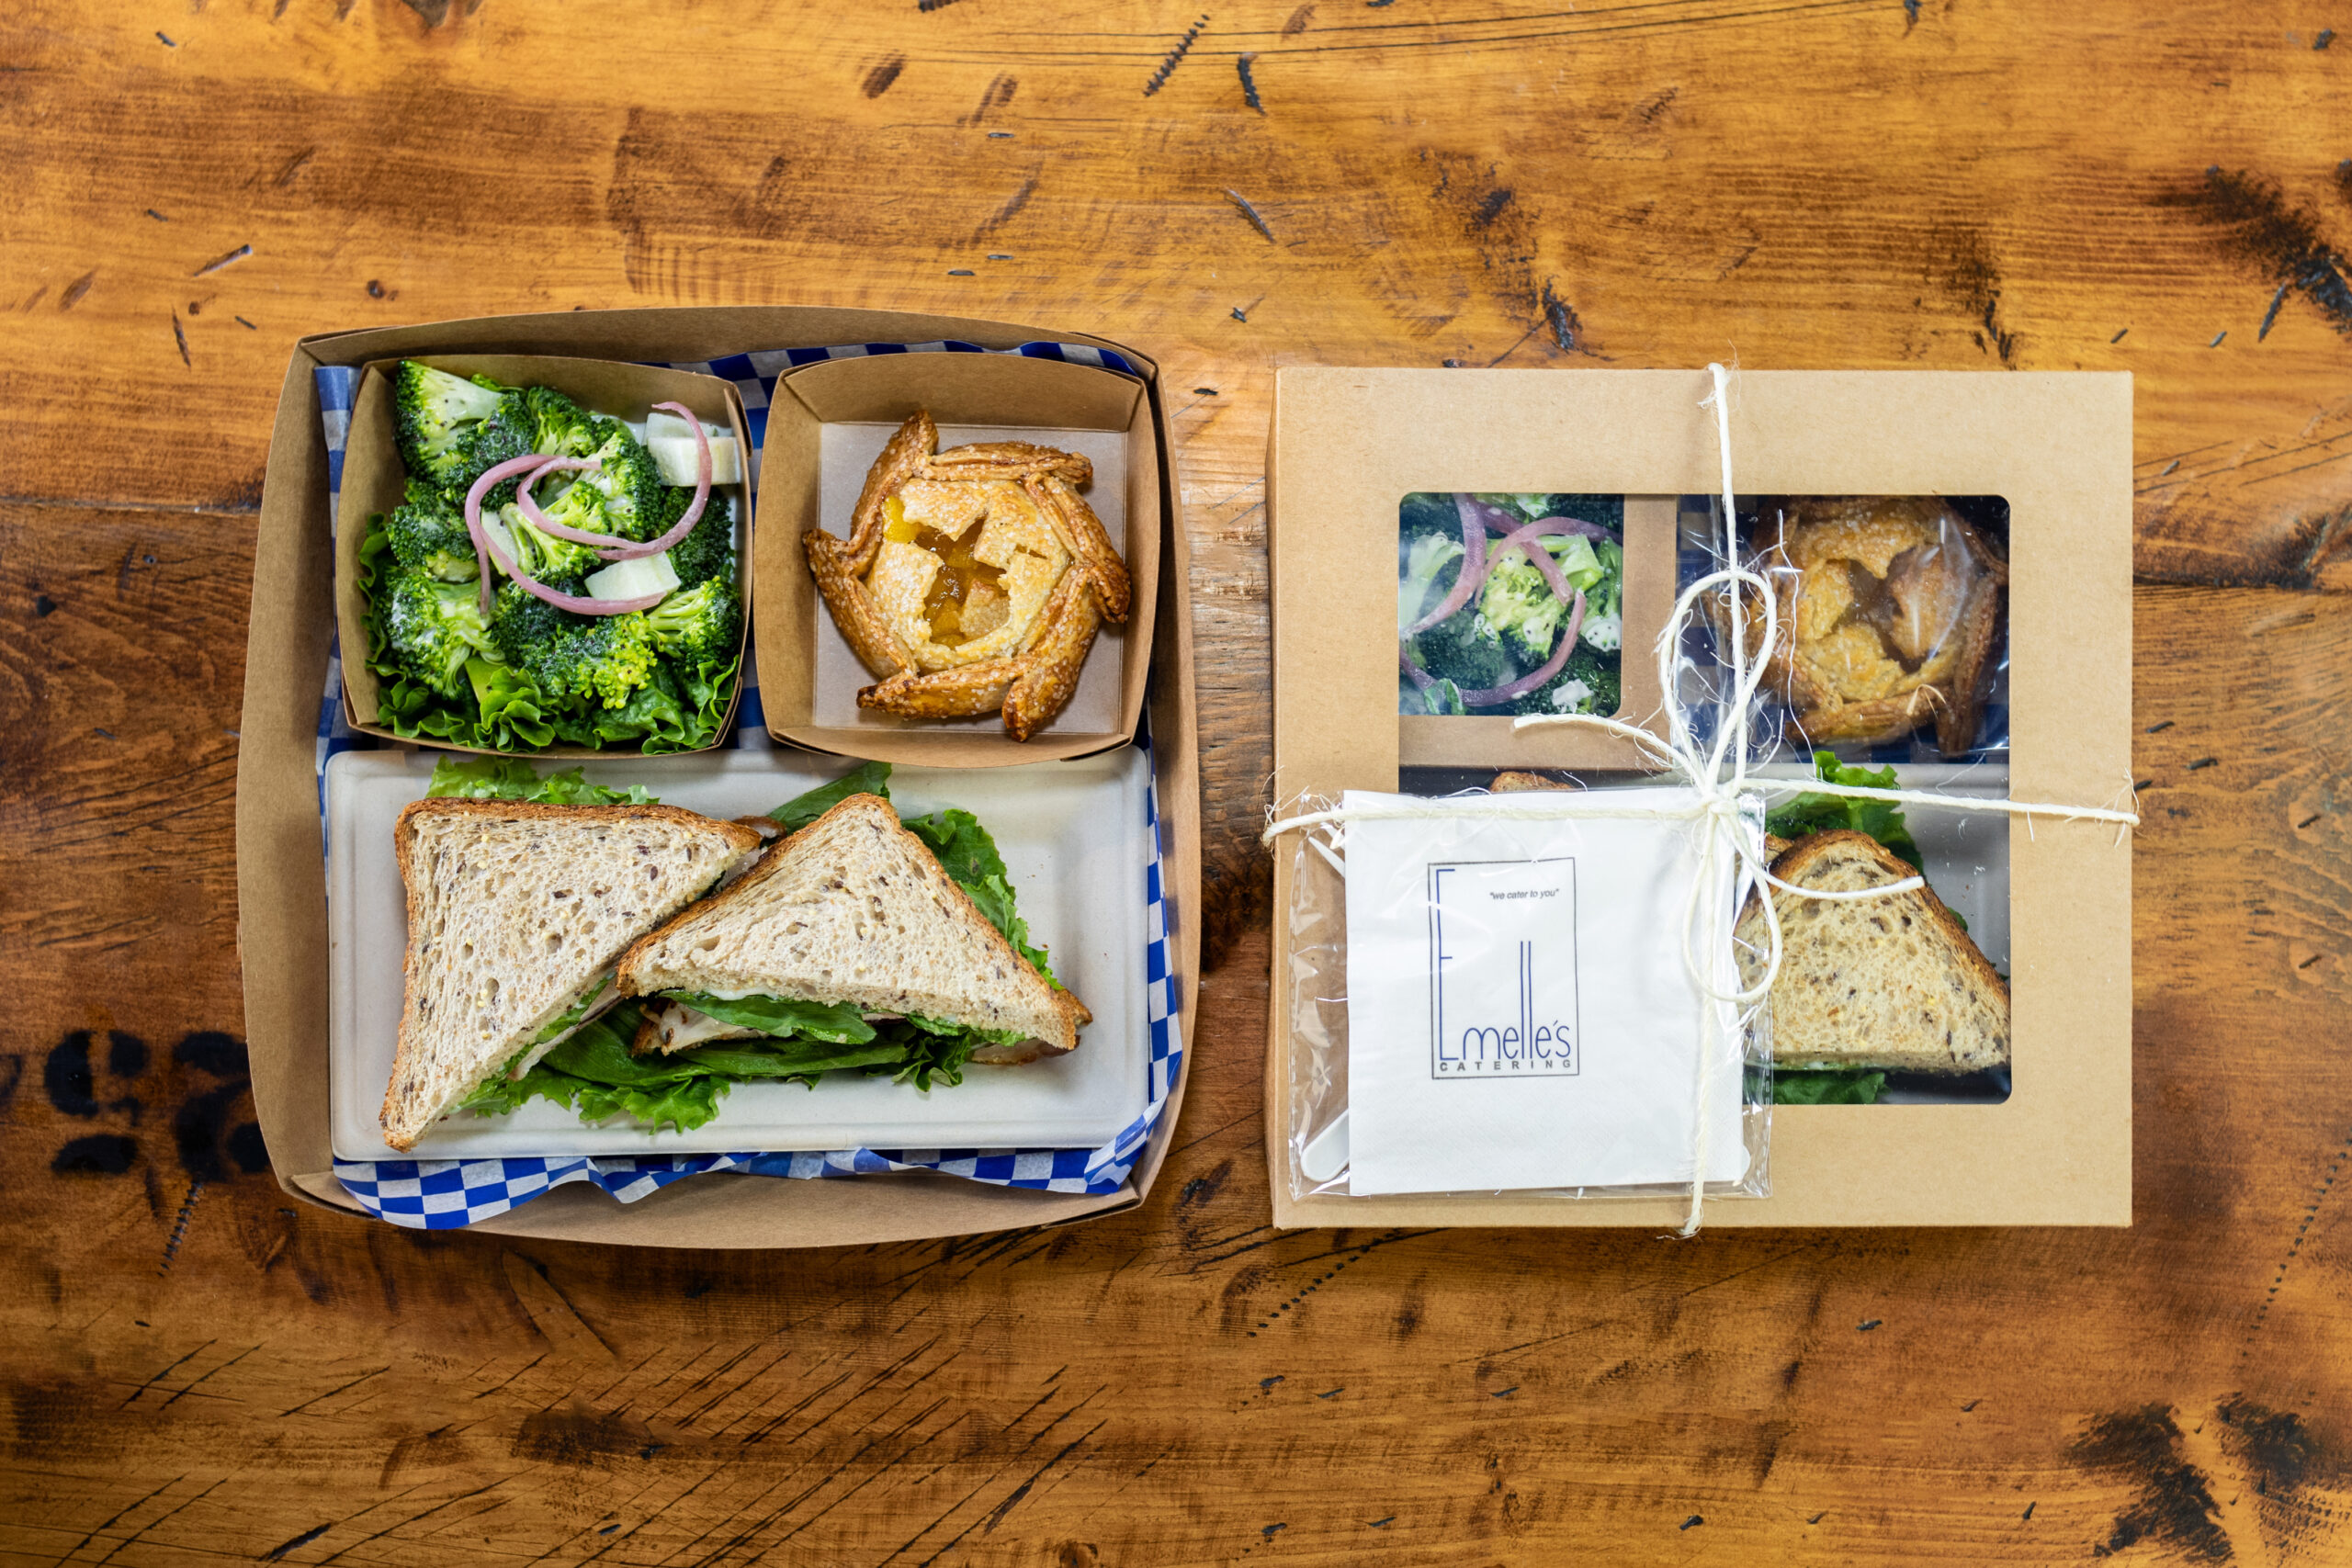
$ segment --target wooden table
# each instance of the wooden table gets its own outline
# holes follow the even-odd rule
[[[1941,0],[1361,0],[1057,8],[1007,0],[567,8],[516,0],[38,0],[0,17],[0,971],[12,999],[1,1063],[0,1560],[7,1562],[1010,1563],[2168,1561],[2317,1564],[2352,1561],[2352,1073],[2346,1073],[2352,740],[2352,51],[2339,6]],[[812,1254],[727,1257],[419,1235],[296,1206],[268,1179],[243,1090],[231,806],[252,536],[273,395],[301,333],[514,310],[822,300],[1059,321],[1146,344],[1172,370],[1201,637],[1211,947],[1179,1148],[1141,1211],[1080,1229]],[[2139,376],[2137,1225],[2130,1230],[1638,1235],[1270,1231],[1260,1122],[1266,863],[1252,844],[1269,772],[1261,470],[1271,373],[1282,364],[1688,366],[1735,355],[1746,366],[2128,369]]]

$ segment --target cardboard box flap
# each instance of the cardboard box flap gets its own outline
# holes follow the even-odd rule
[[[898,423],[922,408],[941,425],[986,425],[1126,430],[1144,399],[1142,383],[1110,370],[1021,356],[933,354],[917,355],[869,355],[819,362],[795,369],[780,379],[778,393],[787,390],[820,423]]]
[[[1157,363],[1133,347],[1083,333],[993,321],[888,310],[779,306],[724,306],[533,313],[322,333],[303,340],[303,348],[315,364],[357,365],[370,359],[417,353],[455,354],[572,355],[592,343],[602,356],[621,360],[672,363],[703,361],[747,352],[863,344],[963,341],[990,349],[1010,349],[1032,342],[1052,342],[1115,351],[1148,378],[1157,377]]]

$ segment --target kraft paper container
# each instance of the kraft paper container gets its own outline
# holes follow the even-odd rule
[[[342,649],[343,698],[346,720],[359,733],[433,749],[531,758],[608,760],[631,755],[635,746],[596,748],[562,745],[503,752],[425,738],[402,737],[379,722],[379,682],[362,653],[368,649],[367,602],[359,585],[360,552],[371,513],[388,513],[401,503],[408,477],[394,437],[393,374],[403,356],[462,377],[484,375],[508,387],[552,386],[592,412],[639,423],[658,401],[683,402],[707,423],[723,423],[732,430],[741,454],[752,451],[740,395],[732,383],[715,378],[650,366],[594,359],[547,356],[418,354],[370,362],[361,372],[352,410],[340,495],[341,526],[335,547],[335,604]],[[748,481],[712,487],[712,505],[732,495],[739,520],[739,567],[744,601],[744,630],[738,651],[748,642],[752,594],[747,540],[753,508]],[[704,750],[729,744],[741,692],[740,682],[717,736]]]
[[[808,307],[729,307],[545,313],[319,334],[298,343],[283,384],[266,475],[256,547],[237,794],[240,942],[254,1101],[277,1178],[287,1192],[322,1206],[361,1213],[332,1174],[326,1073],[327,933],[316,773],[320,696],[336,613],[325,452],[313,371],[323,364],[356,367],[404,356],[537,355],[615,361],[696,361],[754,349],[956,339],[997,349],[1046,339],[1114,349],[1139,368],[1159,472],[1148,506],[1161,562],[1155,595],[1139,604],[1151,677],[1148,694],[1181,1026],[1190,1033],[1197,998],[1200,819],[1186,541],[1174,524],[1175,477],[1157,366],[1135,348],[1055,328],[913,313]],[[629,1206],[577,1183],[469,1228],[501,1235],[680,1247],[775,1247],[867,1244],[1068,1222],[1121,1211],[1143,1200],[1173,1139],[1182,1101],[1181,1080],[1125,1189],[1102,1198],[1010,1190],[923,1172],[815,1182],[725,1175],[682,1181]]]
[[[1128,742],[1142,713],[1151,654],[1163,527],[1159,500],[1170,463],[1146,386],[1131,378],[1091,367],[1021,356],[931,353],[849,358],[809,365],[782,378],[770,405],[764,442],[754,572],[763,610],[755,623],[763,705],[771,736],[809,750],[923,765],[984,767],[1080,756]],[[851,653],[816,588],[801,540],[817,527],[844,538],[871,460],[900,422],[924,409],[940,427],[942,449],[976,440],[1017,439],[1083,452],[1094,461],[1094,479],[1083,493],[1120,550],[1133,582],[1133,606],[1124,627],[1104,622],[1066,710],[1025,743],[1012,739],[996,711],[963,720],[912,719],[856,706],[856,691],[879,680]]]
[[[1399,764],[1557,765],[1553,757],[1496,749],[1474,728],[1433,754],[1395,711],[1395,534],[1399,497],[1416,490],[1540,488],[1627,495],[1628,601],[1635,594],[1634,537],[1640,498],[1720,494],[1723,481],[1707,371],[1355,370],[1307,368],[1279,371],[1269,471],[1276,776],[1283,799],[1397,789]],[[2000,494],[2010,505],[2008,796],[2018,801],[2108,805],[2130,780],[2132,386],[2125,374],[1743,371],[1734,377],[1730,424],[1736,483],[1743,495]],[[2131,849],[2109,826],[2012,820],[2009,829],[2013,1089],[2003,1104],[1779,1106],[1770,1114],[1770,1198],[1708,1201],[1711,1226],[2131,1223]],[[1275,853],[1273,987],[1266,1084],[1267,1137],[1278,1226],[1539,1225],[1675,1227],[1687,1200],[1577,1201],[1533,1195],[1292,1198],[1286,1156],[1292,1075],[1290,901],[1293,845]],[[1627,682],[1648,652],[1628,620]]]

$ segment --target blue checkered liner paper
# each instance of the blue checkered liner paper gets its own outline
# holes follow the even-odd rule
[[[334,1175],[368,1213],[396,1224],[419,1229],[455,1229],[497,1215],[561,1185],[589,1181],[622,1202],[633,1201],[688,1176],[723,1172],[810,1180],[925,1169],[997,1186],[1068,1194],[1111,1195],[1125,1183],[1163,1113],[1182,1070],[1183,1050],[1169,950],[1156,781],[1148,774],[1145,799],[1149,853],[1142,893],[1148,906],[1146,966],[1150,1041],[1147,1103],[1141,1114],[1100,1148],[876,1150],[726,1154],[675,1157],[544,1157],[447,1161],[334,1162]],[[733,380],[742,397],[752,446],[746,475],[755,482],[769,405],[777,378],[801,366],[828,359],[915,352],[1008,353],[1086,365],[1133,376],[1135,367],[1114,352],[1072,344],[1034,343],[1003,351],[949,340],[918,344],[865,344],[752,352],[671,367]],[[330,526],[335,525],[345,446],[357,372],[350,367],[321,367],[316,372],[329,464]],[[351,731],[343,716],[339,649],[331,649],[318,724],[317,771],[323,830],[326,762],[339,751],[377,747],[376,739]],[[748,645],[735,745],[741,750],[770,750]]]

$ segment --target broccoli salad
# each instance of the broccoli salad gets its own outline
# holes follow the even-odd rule
[[[1399,713],[1408,715],[1614,714],[1620,705],[1623,511],[1622,498],[1557,493],[1415,492],[1400,502],[1398,622],[1400,647]]]
[[[733,437],[707,429],[681,404],[660,405],[640,429],[584,409],[551,387],[510,388],[405,361],[394,379],[395,437],[409,476],[402,505],[369,518],[360,550],[359,585],[368,604],[368,666],[379,678],[380,721],[399,735],[503,750],[635,744],[646,753],[694,750],[716,741],[734,696],[741,657],[742,614],[731,502],[711,488],[741,471]]]

